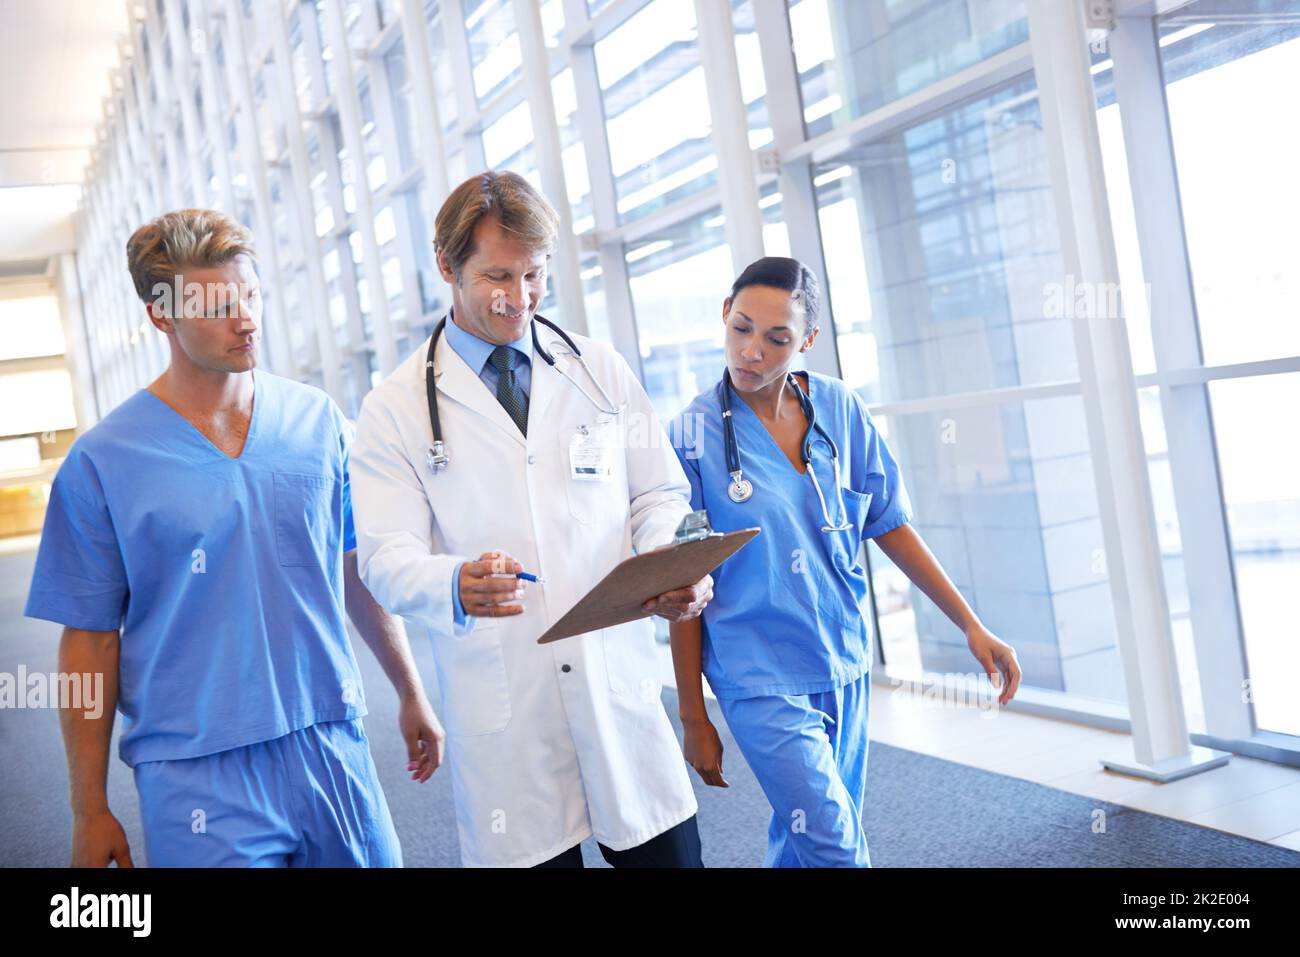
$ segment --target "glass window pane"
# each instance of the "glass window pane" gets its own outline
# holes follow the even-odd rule
[[[609,322],[603,272],[595,252],[582,256],[580,276],[582,282],[589,337],[608,343],[613,343]]]
[[[422,307],[424,315],[432,317],[434,313],[440,314],[444,308],[443,299],[445,287],[436,269],[431,237],[436,208],[432,204],[427,187],[422,182],[413,193],[407,192],[408,219],[412,233],[411,240],[415,255]],[[431,334],[432,318],[429,327],[422,335]],[[412,320],[413,330],[417,324]]]
[[[280,249],[286,254],[297,250],[298,245],[291,219],[293,212],[290,205],[293,201],[291,196],[286,195],[282,182],[283,170],[278,168],[268,169],[267,178],[274,222],[273,225],[276,241]]]
[[[1028,40],[1024,0],[915,0],[911,2],[864,3],[859,0],[790,0],[789,17],[809,136],[843,124]]]
[[[297,8],[291,15],[288,25],[288,31],[292,70],[299,109],[305,112],[310,110],[312,105],[311,75],[307,59],[307,50],[303,42],[301,21],[299,15],[301,8]]]
[[[329,172],[325,164],[325,155],[321,149],[316,123],[304,123],[304,136],[308,159],[308,164],[312,177],[309,183],[315,210],[315,227],[317,236],[323,236],[334,228],[336,221],[333,207],[330,198]]]
[[[398,48],[386,57],[389,82],[393,97],[393,116],[401,166],[403,171],[409,170],[419,162],[420,143],[412,83],[408,73],[404,49]]]
[[[816,170],[815,183],[835,328],[845,380],[873,403],[1078,378],[1070,316],[1079,292],[1063,271],[1037,97],[1028,77],[878,141],[856,148]]]
[[[372,337],[369,320],[369,315],[371,308],[370,301],[369,286],[364,273],[364,247],[360,233],[354,230],[348,234],[348,244],[352,262],[352,268],[351,275],[355,277],[355,282],[362,319],[362,326],[366,341],[370,342]]]
[[[534,166],[533,128],[528,104],[525,100],[507,112],[497,121],[483,131],[482,138],[485,161],[491,169],[508,169],[522,173]]]
[[[749,133],[748,141],[751,149],[758,149],[771,143],[773,138],[767,107],[765,77],[763,72],[758,35],[754,20],[753,0],[732,0],[732,20],[742,97],[746,107],[747,126]]]
[[[626,256],[646,389],[661,420],[670,418],[687,405],[696,395],[719,379],[724,366],[722,304],[734,278],[730,250],[725,239],[722,215],[717,207],[708,213],[666,229],[626,249]]]
[[[759,205],[762,210],[763,224],[763,242],[765,255],[790,257],[790,246],[788,228],[782,216],[782,195],[779,190],[777,181],[772,181],[761,188]]]
[[[470,52],[475,91],[480,103],[485,103],[519,77],[522,62],[518,36],[515,27],[511,0],[461,0]]]
[[[585,153],[577,122],[577,99],[572,70],[567,68],[556,74],[552,82],[552,95],[560,134],[561,156],[568,197],[571,205],[574,233],[581,233],[591,230],[594,225],[591,209],[590,183]]]
[[[1112,65],[1107,47],[1103,44],[1092,49],[1095,97],[1098,105],[1097,118],[1109,211],[1119,271],[1123,316],[1128,336],[1133,371],[1137,374],[1154,372],[1156,368],[1150,322],[1150,291],[1146,285],[1139,244],[1128,162],[1118,105],[1115,100]]]
[[[337,113],[331,113],[328,118],[328,129],[335,147],[342,193],[344,211],[347,215],[355,212],[355,185],[357,181],[357,172],[346,147]]]
[[[332,96],[335,89],[334,64],[334,50],[328,39],[330,35],[325,18],[329,15],[325,8],[325,0],[317,0],[314,4],[315,26],[320,55],[324,68],[324,77],[326,88],[326,96]]]
[[[361,107],[361,130],[365,154],[367,174],[366,179],[371,191],[375,191],[382,187],[387,180],[387,171],[375,119],[368,78],[362,78],[360,86],[359,96]]]
[[[544,0],[540,12],[542,24],[544,42],[547,47],[553,47],[558,46],[565,24],[563,6],[563,0]]]
[[[1113,701],[1125,701],[1125,685],[1118,651],[1082,399],[1068,396],[1020,403],[946,408],[932,412],[874,417],[898,461],[914,508],[914,525],[983,623],[1015,646],[1027,685]],[[973,666],[964,636],[872,543],[869,547],[883,654],[891,672],[919,679],[925,673],[970,674]]]
[[[1300,701],[1294,693],[1294,677],[1300,667],[1300,645],[1295,636],[1294,596],[1300,591],[1300,482],[1300,444],[1294,440],[1294,429],[1278,430],[1262,422],[1261,415],[1291,414],[1300,407],[1300,372],[1209,383],[1224,500],[1232,547],[1236,582],[1256,719],[1260,729],[1300,736]]]
[[[620,220],[631,221],[717,180],[717,158],[712,145],[707,92],[696,39],[696,22],[692,0],[655,0],[594,46],[606,117],[611,164],[615,179]]]
[[[450,58],[446,52],[445,40],[442,21],[442,0],[426,0],[425,9],[430,52],[434,75],[435,92],[437,97],[439,119],[445,129],[450,129],[457,121],[458,111]],[[449,0],[454,11],[457,0]]]
[[[349,45],[355,48],[363,45],[368,41],[370,32],[369,23],[363,15],[362,4],[359,0],[344,0],[343,5],[344,11],[345,29]],[[373,7],[373,0],[367,0],[368,4]]]
[[[458,150],[449,155],[447,161],[448,181],[452,188],[464,181],[471,174],[467,167],[467,159],[463,150]]]
[[[278,316],[272,317],[270,321],[281,321],[286,323],[291,346],[295,355],[301,358],[309,349],[308,341],[315,331],[310,329],[306,311],[302,307],[302,278],[301,271],[296,271],[289,276],[283,291],[282,308]]]
[[[279,153],[277,132],[279,124],[277,117],[278,109],[273,103],[275,96],[274,84],[275,80],[273,66],[268,63],[258,70],[254,78],[254,109],[263,155],[268,158],[275,157]],[[165,155],[160,158],[160,162],[165,160]]]
[[[1269,109],[1279,92],[1300,90],[1300,0],[1244,0],[1233,5],[1233,16],[1211,21],[1207,14],[1222,12],[1223,4],[1194,3],[1159,21],[1162,62],[1187,244],[1193,279],[1204,359],[1207,364],[1234,363],[1300,355],[1300,326],[1294,307],[1300,296],[1300,267],[1294,224],[1300,220],[1300,189],[1295,188],[1296,158],[1300,153],[1300,117],[1293,108]]]

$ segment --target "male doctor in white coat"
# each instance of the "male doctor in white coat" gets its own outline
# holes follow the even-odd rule
[[[440,273],[451,286],[453,306],[437,332],[363,400],[350,468],[360,570],[367,587],[387,610],[429,630],[441,689],[462,859],[467,866],[583,866],[578,844],[593,834],[605,859],[616,866],[702,866],[694,797],[678,742],[661,702],[653,630],[648,619],[541,645],[535,640],[622,559],[670,542],[681,519],[690,512],[688,482],[639,382],[621,356],[606,345],[574,335],[575,350],[551,327],[535,320],[559,223],[554,210],[521,176],[488,171],[453,190],[435,218],[435,244]],[[694,586],[648,600],[645,609],[673,621],[698,615],[713,593],[708,575]],[[426,375],[436,382],[436,411],[448,463],[436,461]],[[543,577],[533,586],[511,574],[526,571]]]

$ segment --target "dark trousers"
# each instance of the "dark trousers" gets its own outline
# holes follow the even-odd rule
[[[615,868],[628,867],[696,868],[703,867],[696,816],[692,815],[689,819],[639,845],[623,851],[614,851],[602,844],[597,844],[605,860]],[[553,858],[535,866],[546,868],[584,868],[580,847],[576,845]]]

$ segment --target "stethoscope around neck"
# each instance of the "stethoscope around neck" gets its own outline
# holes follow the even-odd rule
[[[616,416],[621,410],[609,397],[604,388],[592,373],[581,352],[570,336],[555,324],[540,315],[535,315],[530,323],[534,352],[542,357],[544,361],[562,375],[602,413]],[[429,416],[432,429],[433,443],[426,456],[427,465],[436,474],[446,469],[450,462],[443,439],[438,409],[435,378],[435,355],[438,342],[448,319],[445,315],[438,323],[431,337],[426,358],[426,390]],[[570,355],[577,359],[599,392],[603,405],[562,368],[557,367],[555,356],[540,344],[536,327],[537,321],[546,326],[562,340]]]
[[[787,382],[794,392],[808,423],[800,444],[801,458],[816,491],[824,521],[821,531],[829,533],[849,530],[852,526],[848,522],[842,491],[839,482],[839,457],[837,445],[815,419],[815,410],[810,399],[795,380],[793,373],[787,373]],[[753,483],[743,476],[731,404],[732,385],[728,369],[723,375],[721,400],[727,468],[731,481],[727,489],[728,497],[737,504],[747,502],[753,495]],[[814,431],[827,442],[831,450],[836,490],[841,523],[833,524],[828,512],[826,501],[813,466],[811,437]]]

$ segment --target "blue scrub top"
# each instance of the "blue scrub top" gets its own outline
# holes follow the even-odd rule
[[[160,398],[143,388],[75,441],[54,480],[25,614],[81,629],[121,632],[118,706],[125,720],[118,750],[125,764],[196,757],[275,738],[313,724],[365,715],[359,673],[343,620],[342,555],[355,546],[347,469],[352,428],[329,396],[317,389],[254,369],[254,405],[245,446],[238,460],[228,457]]]
[[[872,661],[866,573],[858,559],[861,543],[911,521],[910,503],[895,460],[874,425],[861,398],[838,379],[807,372],[808,392],[819,424],[840,447],[840,480],[851,530],[831,533],[820,531],[825,519],[809,474],[800,474],[750,407],[733,391],[731,404],[742,470],[753,485],[753,495],[745,504],[730,501],[721,403],[722,383],[701,394],[671,422],[668,432],[692,487],[692,508],[707,510],[713,529],[726,532],[758,525],[763,531],[714,572],[714,597],[702,614],[702,670],[715,694],[722,699],[782,694],[809,694],[837,689],[869,672]],[[812,457],[832,523],[840,523],[829,444],[814,431]]]

